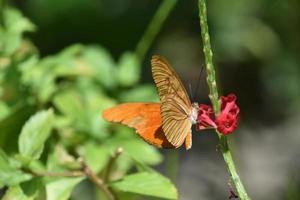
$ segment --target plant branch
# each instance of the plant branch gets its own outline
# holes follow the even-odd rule
[[[123,149],[120,147],[121,148],[117,148],[113,155],[111,157],[107,165],[107,167],[104,174],[104,178],[103,179],[105,183],[109,181],[110,176],[112,168],[117,158],[123,153]]]
[[[35,176],[39,176],[54,177],[78,177],[85,176],[85,175],[82,171],[78,171],[62,172],[37,172],[26,169],[23,169],[23,171],[31,174]]]
[[[101,178],[98,177],[84,161],[81,157],[79,160],[79,161],[82,167],[82,169],[86,176],[101,190],[105,193],[109,200],[114,200],[116,199],[113,193],[112,192],[104,182]]]
[[[147,28],[142,37],[138,43],[135,51],[141,63],[144,59],[146,54],[150,47],[153,42],[154,39],[158,33],[161,28],[162,25],[174,7],[175,7],[177,0],[164,0],[156,12]]]
[[[207,75],[207,81],[209,88],[209,97],[213,106],[214,111],[217,116],[220,112],[220,104],[218,100],[219,97],[218,92],[216,80],[215,69],[213,63],[213,58],[212,60],[213,54],[211,48],[209,32],[207,22],[207,15],[206,4],[205,0],[199,0],[198,4],[200,21],[201,33],[203,44],[203,50],[205,58],[206,67]],[[240,199],[245,200],[251,200],[247,193],[238,174],[231,154],[226,136],[222,135],[217,132],[219,138],[221,149],[222,154],[231,178],[237,190]]]
[[[81,171],[77,171],[57,172],[50,172],[48,171],[44,172],[40,172],[32,171],[31,169],[23,168],[21,169],[25,172],[33,175],[34,176],[53,177],[80,177],[85,176],[91,180],[97,187],[105,193],[109,200],[115,200],[115,197],[111,190],[108,187],[101,178],[96,175],[91,169],[84,161],[82,158],[79,158],[78,161],[80,163],[81,167]]]

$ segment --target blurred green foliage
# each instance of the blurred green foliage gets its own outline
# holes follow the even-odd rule
[[[157,150],[137,137],[132,130],[125,127],[108,124],[102,119],[101,112],[106,108],[113,106],[120,101],[148,101],[157,100],[155,88],[149,85],[141,85],[133,87],[140,79],[140,62],[134,53],[126,52],[121,55],[119,61],[115,61],[107,50],[98,45],[86,45],[76,44],[66,48],[57,54],[45,57],[41,57],[38,50],[31,42],[23,37],[24,33],[35,30],[35,26],[17,10],[6,7],[3,13],[3,22],[0,27],[0,140],[0,185],[5,193],[3,199],[45,199],[52,200],[77,199],[106,198],[98,189],[91,192],[89,187],[96,188],[84,177],[50,177],[38,175],[38,173],[61,173],[70,172],[81,169],[78,159],[80,156],[92,170],[102,178],[116,196],[120,199],[135,199],[142,195],[170,199],[176,199],[178,195],[175,186],[167,179],[146,165],[158,165],[162,160],[162,156]],[[115,151],[121,147],[124,153],[114,159]],[[74,194],[82,193],[87,196],[72,195],[72,190]]]
[[[226,91],[234,89],[237,90],[237,94],[240,98],[240,102],[244,115],[250,116],[247,121],[253,120],[261,122],[266,122],[273,125],[294,114],[300,107],[300,62],[299,58],[300,46],[299,34],[300,2],[296,0],[288,0],[284,1],[278,0],[246,0],[242,1],[236,0],[220,1],[214,0],[209,2],[210,11],[209,16],[212,29],[212,42],[215,48],[216,57],[220,65],[219,70],[222,84]],[[262,115],[257,116],[257,110],[261,111]]]
[[[224,1],[210,0],[208,4],[208,15],[212,43],[220,87],[224,94],[231,92],[235,92],[239,98],[239,103],[243,111],[242,113],[244,121],[274,125],[282,121],[295,113],[300,107],[300,53],[300,42],[299,38],[300,32],[300,0],[228,0]],[[9,0],[19,6],[38,26],[38,31],[32,38],[43,54],[56,51],[76,41],[87,43],[99,43],[108,48],[114,57],[120,57],[124,50],[133,49],[143,32],[160,1],[156,0],[126,0],[122,1],[112,0],[91,0],[87,3],[83,0],[70,1],[36,0],[21,1],[17,0]],[[199,36],[197,10],[196,1],[182,1],[177,1],[177,6],[165,27],[162,30],[154,49],[161,52],[176,64],[176,59],[181,60],[179,68],[183,68],[180,73],[190,78],[187,82],[194,83],[197,78],[193,76],[196,70],[191,67],[199,68],[200,54]],[[150,73],[144,67],[143,80],[150,80]],[[257,110],[263,111],[261,115],[257,116]]]

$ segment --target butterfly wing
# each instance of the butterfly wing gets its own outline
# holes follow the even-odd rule
[[[173,68],[171,66],[166,60],[159,56],[153,56],[151,61],[153,78],[156,85],[161,102],[161,109],[162,127],[166,137],[170,143],[176,147],[176,148],[182,145],[185,139],[190,139],[191,128],[192,124],[189,118],[192,112],[192,106],[187,93],[180,79]]]
[[[143,139],[147,142],[157,147],[162,148],[175,148],[167,139],[163,131],[162,126],[160,114],[160,103],[125,103],[106,110],[102,113],[105,120],[112,122],[117,122],[128,126],[135,129],[137,134]]]

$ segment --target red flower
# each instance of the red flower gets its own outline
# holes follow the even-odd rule
[[[209,128],[214,128],[218,130],[221,134],[227,135],[231,133],[237,128],[239,119],[239,108],[236,103],[236,97],[234,94],[230,94],[227,96],[221,96],[221,112],[215,119],[214,113],[212,107],[207,105],[201,104],[199,106],[199,110],[197,122],[197,127],[200,131],[201,130]]]
[[[236,96],[233,94],[229,94],[227,97],[223,96],[221,98],[221,112],[216,118],[215,122],[217,126],[217,130],[225,135],[232,133],[237,127],[238,126],[239,116],[239,112],[240,110],[236,103]]]

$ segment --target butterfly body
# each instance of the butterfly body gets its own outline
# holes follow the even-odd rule
[[[192,104],[192,112],[190,116],[189,117],[190,120],[192,124],[196,124],[197,122],[198,115],[199,109],[199,104],[195,102],[193,103]]]
[[[155,146],[165,148],[179,148],[184,142],[186,149],[191,148],[192,142],[191,130],[192,124],[196,124],[198,113],[198,103],[191,103],[187,93],[180,79],[173,68],[168,63],[166,60],[159,56],[153,56],[151,60],[152,70],[152,75],[157,88],[158,94],[160,98],[160,103],[129,103],[117,105],[117,106],[104,111],[103,116],[107,121],[116,122],[126,125],[135,129],[138,135],[147,142]]]

